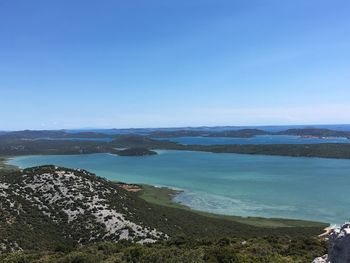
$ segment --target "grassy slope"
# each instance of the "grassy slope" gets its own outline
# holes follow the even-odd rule
[[[145,201],[155,204],[176,208],[189,209],[189,208],[176,202],[172,201],[172,198],[177,194],[181,192],[164,187],[156,187],[149,185],[142,185],[142,190],[136,194]]]

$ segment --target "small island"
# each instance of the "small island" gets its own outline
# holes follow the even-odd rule
[[[157,155],[157,152],[152,150],[150,150],[146,148],[129,148],[121,150],[116,150],[113,152],[120,156],[144,156]]]

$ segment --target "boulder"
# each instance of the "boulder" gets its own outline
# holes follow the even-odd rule
[[[327,254],[321,257],[316,258],[311,262],[314,263],[326,263],[330,262],[328,260],[328,256]]]
[[[321,257],[316,258],[312,263],[350,263],[350,223],[348,222],[344,224],[339,228],[334,229],[328,237],[328,254]]]

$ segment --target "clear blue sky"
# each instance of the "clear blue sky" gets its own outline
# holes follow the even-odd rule
[[[0,0],[0,129],[47,129],[93,127],[140,127],[218,125],[232,125],[350,123],[350,0],[210,0],[147,0],[110,1],[70,0]]]

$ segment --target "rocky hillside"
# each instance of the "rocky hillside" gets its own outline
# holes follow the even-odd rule
[[[42,228],[54,230],[64,239],[81,244],[104,240],[115,241],[123,239],[141,243],[150,242],[168,238],[165,234],[140,222],[136,223],[130,219],[135,212],[135,208],[130,207],[127,202],[128,196],[126,192],[117,186],[84,170],[70,170],[52,166],[45,166],[36,168],[26,169],[21,173],[10,176],[2,176],[0,184],[0,200],[1,222],[9,232],[17,225],[28,228],[29,233],[36,228]],[[22,238],[20,234],[8,240],[0,240],[0,250],[18,250],[22,248]]]
[[[312,263],[349,263],[350,261],[350,222],[347,222],[340,227],[333,230],[327,238],[328,242],[328,253],[321,257],[316,258]]]

